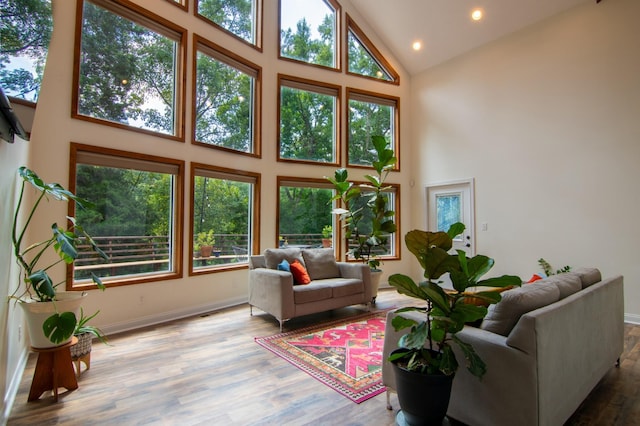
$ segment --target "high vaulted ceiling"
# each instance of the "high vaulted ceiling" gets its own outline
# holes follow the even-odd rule
[[[353,5],[406,69],[412,75],[513,32],[581,4],[591,3],[593,7],[602,7],[593,0],[350,0]],[[478,22],[473,21],[470,16],[474,8],[481,8],[484,12],[484,18]],[[423,46],[421,51],[412,50],[412,42],[420,40]]]

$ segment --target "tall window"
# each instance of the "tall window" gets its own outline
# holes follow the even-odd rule
[[[258,202],[260,178],[259,174],[208,166],[203,164],[193,163],[191,173],[191,197],[193,201],[192,232],[192,250],[193,256],[190,268],[190,275],[227,269],[246,265],[250,254],[258,247],[258,224],[255,212],[259,204]]]
[[[393,68],[375,46],[347,14],[347,25],[348,29],[347,40],[348,73],[370,78],[395,84],[399,84],[399,76]]]
[[[279,83],[280,88],[279,109],[280,130],[279,135],[279,159],[305,161],[333,164],[338,164],[338,143],[340,87],[291,77],[279,76]]]
[[[195,35],[194,37],[196,48],[195,62],[196,78],[194,101],[194,125],[196,142],[246,153],[260,153],[256,142],[259,134],[260,112],[260,68],[236,55]]]
[[[399,205],[400,207],[399,192],[399,185],[393,184],[389,184],[389,188],[383,193],[386,197],[387,205],[388,209],[394,212],[393,217],[397,227],[397,232],[386,236],[384,243],[380,247],[376,247],[374,253],[376,257],[383,259],[391,259],[399,257],[397,246],[397,239],[400,234]],[[362,207],[373,198],[366,196],[369,194],[374,195],[372,191],[367,189],[365,184],[361,189],[362,196],[354,199],[349,209],[356,210],[362,209],[363,217],[358,223],[358,231],[360,235],[370,235],[372,231],[371,226],[372,220],[371,213],[371,209]],[[348,241],[351,249],[356,248],[356,242]],[[354,260],[350,255],[347,260]]]
[[[375,151],[370,138],[375,135],[384,136],[392,150],[397,154],[398,148],[397,143],[399,139],[397,133],[399,128],[398,121],[398,98],[347,88],[349,122],[348,120],[348,164],[354,166],[371,166],[376,157]]]
[[[304,248],[323,247],[323,239],[331,239],[332,235],[326,236],[327,230],[333,230],[332,199],[334,192],[330,183],[321,180],[278,177],[279,200],[278,207],[278,220],[279,246],[292,246]]]
[[[53,26],[51,0],[3,0],[0,12],[0,83],[6,95],[30,102],[37,102]]]
[[[210,22],[241,40],[261,49],[261,32],[262,0],[196,0],[196,10],[198,16]]]
[[[335,0],[280,0],[280,57],[300,61],[311,64],[340,69],[339,58],[339,26],[340,6]]]
[[[90,118],[121,126],[125,126],[182,138],[183,134],[182,82],[186,35],[186,31],[157,16],[140,14],[124,7],[117,3],[104,0],[86,0],[79,3],[78,18],[80,42],[79,55],[76,59],[75,100],[73,106],[73,115],[77,118]]]
[[[110,258],[107,262],[95,257],[89,247],[81,246],[79,258],[69,268],[71,286],[76,288],[91,285],[91,274],[98,275],[106,285],[128,284],[182,277],[182,219],[184,161],[143,155],[71,143],[71,191],[95,204],[95,210],[79,210],[71,213]]]

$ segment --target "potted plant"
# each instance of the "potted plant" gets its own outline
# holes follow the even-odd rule
[[[60,345],[70,341],[77,323],[76,313],[86,292],[61,292],[56,289],[62,282],[54,283],[48,271],[60,262],[71,264],[78,256],[77,245],[81,240],[85,241],[104,259],[109,259],[73,217],[66,217],[71,226],[67,229],[60,228],[56,223],[51,224],[52,234],[48,239],[30,244],[25,241],[26,234],[37,210],[43,200],[53,199],[66,202],[73,201],[79,208],[88,208],[93,206],[89,201],[80,198],[56,183],[46,183],[40,179],[36,173],[25,167],[20,167],[18,172],[22,182],[12,226],[12,237],[13,251],[17,261],[24,286],[18,286],[9,298],[18,301],[25,311],[32,346],[42,348]],[[26,221],[20,226],[25,199],[25,190],[28,184],[38,192],[32,207],[25,212]],[[57,259],[43,265],[46,254],[53,250],[57,255]],[[104,286],[98,277],[92,273],[92,280],[100,289],[104,290]]]
[[[76,370],[79,375],[80,371],[80,361],[84,362],[87,369],[90,368],[90,355],[92,348],[92,342],[94,338],[98,338],[103,344],[108,344],[107,339],[103,332],[98,328],[88,324],[100,311],[98,311],[89,316],[85,316],[81,307],[80,310],[80,317],[77,322],[73,333],[78,340],[77,344],[71,347],[70,350],[72,360],[76,362]]]
[[[215,242],[214,232],[211,228],[209,231],[204,232],[199,232],[196,236],[196,238],[194,246],[195,250],[199,251],[202,257],[207,258],[211,256]]]
[[[349,244],[348,255],[369,265],[372,271],[373,293],[373,302],[375,303],[381,272],[379,268],[380,262],[376,255],[376,251],[386,251],[386,244],[389,236],[395,232],[397,228],[393,219],[394,211],[388,208],[388,198],[385,192],[391,188],[385,183],[388,176],[397,162],[397,158],[388,146],[386,139],[382,136],[372,136],[372,143],[376,151],[377,158],[372,165],[376,175],[365,174],[366,183],[360,184],[348,180],[348,170],[344,168],[336,170],[333,177],[326,177],[333,185],[336,193],[331,201],[340,200],[342,207],[334,208],[333,213],[338,215],[345,231],[345,236]]]
[[[505,275],[484,280],[479,279],[493,267],[494,260],[482,254],[467,259],[465,251],[459,250],[454,254],[449,253],[453,244],[453,238],[462,233],[465,227],[460,223],[456,223],[446,232],[432,232],[413,230],[406,234],[405,242],[409,250],[418,260],[423,269],[425,281],[418,284],[404,274],[394,274],[389,277],[389,282],[398,292],[426,302],[424,306],[403,308],[395,311],[399,313],[414,311],[422,313],[423,320],[416,320],[398,315],[391,321],[395,331],[410,328],[409,332],[400,339],[399,348],[391,353],[389,360],[392,364],[396,378],[398,397],[405,419],[412,424],[440,424],[446,414],[453,379],[459,365],[451,345],[457,344],[464,355],[468,370],[480,379],[486,371],[486,366],[472,346],[459,339],[456,335],[465,325],[483,319],[487,312],[487,307],[477,303],[477,299],[485,301],[486,305],[499,302],[501,298],[500,292],[492,289],[503,289],[521,285],[521,280],[518,276]],[[444,290],[439,280],[444,274],[449,274],[453,288]],[[487,291],[471,291],[470,287],[491,287]],[[427,389],[413,389],[411,385],[425,386]],[[431,407],[429,403],[441,403],[440,407]]]
[[[323,247],[328,248],[332,246],[332,226],[330,225],[325,225],[321,231],[322,235],[322,243]]]

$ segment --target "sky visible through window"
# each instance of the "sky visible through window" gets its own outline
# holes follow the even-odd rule
[[[318,37],[317,27],[322,23],[323,17],[331,12],[331,8],[322,0],[281,0],[281,30],[286,30],[290,28],[295,32],[297,23],[304,17],[309,25],[312,32],[312,37]]]

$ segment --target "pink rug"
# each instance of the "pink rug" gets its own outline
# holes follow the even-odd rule
[[[385,390],[381,380],[382,349],[383,345],[386,311],[347,318],[333,322],[266,337],[256,338],[256,342],[356,403],[360,403],[379,394]]]

